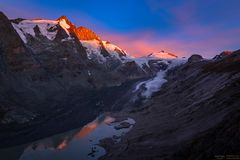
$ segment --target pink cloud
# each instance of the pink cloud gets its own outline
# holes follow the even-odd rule
[[[203,33],[210,34],[209,32],[213,32],[210,36],[206,36],[206,37],[195,40],[186,40],[183,35],[178,35],[171,37],[160,37],[152,32],[147,32],[125,33],[110,33],[108,32],[101,36],[103,40],[107,40],[117,45],[128,52],[132,56],[138,57],[146,55],[152,52],[155,52],[163,50],[173,53],[179,56],[179,57],[184,56],[189,56],[193,54],[200,54],[206,57],[212,57],[224,50],[239,49],[231,47],[239,43],[240,38],[234,35],[240,35],[240,29],[237,29],[224,32],[216,31],[214,32],[208,28],[196,28],[199,30],[194,31],[194,29],[187,32],[186,30],[184,34],[199,36]]]
[[[154,37],[153,33],[151,32],[145,32],[143,33],[139,32],[141,33],[121,34],[106,34],[102,36],[102,39],[107,40],[108,40],[113,43],[114,43],[120,47],[125,50],[131,55],[137,57],[143,56],[151,53],[163,50],[174,53],[178,53],[179,56],[184,56],[185,53],[180,50],[178,50],[179,46],[177,45],[180,43],[174,40],[154,40],[150,37]]]

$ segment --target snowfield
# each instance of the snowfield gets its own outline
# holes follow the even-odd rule
[[[143,82],[140,82],[136,87],[134,91],[135,92],[142,88],[144,88],[144,89],[141,94],[142,96],[146,98],[150,98],[152,95],[154,93],[160,90],[162,85],[168,81],[165,78],[167,71],[187,62],[187,60],[185,59],[165,59],[161,62],[163,62],[168,65],[168,68],[165,70],[160,70],[154,78]]]
[[[56,36],[57,32],[51,32],[49,31],[51,27],[53,29],[58,23],[58,21],[50,20],[24,20],[19,23],[20,24],[12,23],[12,24],[14,28],[17,32],[21,38],[24,42],[25,43],[27,43],[27,37],[26,39],[27,34],[31,35],[31,36],[35,37],[34,27],[38,26],[40,31],[42,35],[46,37],[50,40],[54,40]]]

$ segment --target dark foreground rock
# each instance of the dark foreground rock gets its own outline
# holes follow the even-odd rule
[[[121,122],[120,124],[114,127],[116,130],[127,128],[128,128],[132,125],[130,123],[126,122]]]
[[[189,63],[197,62],[203,60],[203,57],[200,55],[195,54],[191,56],[188,60]]]
[[[188,63],[174,70],[169,72],[167,77],[168,81],[156,95],[153,99],[145,103],[130,110],[122,111],[119,115],[130,117],[137,121],[132,129],[123,139],[120,143],[112,144],[105,143],[108,154],[101,159],[110,160],[173,160],[208,160],[216,159],[220,157],[237,157],[240,152],[240,140],[239,136],[240,132],[240,65],[240,51],[237,51],[219,60],[204,60],[193,63]]]

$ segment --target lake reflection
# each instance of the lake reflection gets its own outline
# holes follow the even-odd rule
[[[125,128],[117,130],[113,127],[119,125],[120,122],[114,124],[114,118],[102,116],[80,129],[77,129],[40,140],[27,145],[17,146],[17,147],[1,150],[0,151],[0,159],[7,160],[80,160],[78,159],[85,160],[93,160],[97,159],[105,154],[105,150],[98,145],[99,140],[109,137],[120,137],[131,129],[132,125],[128,128]],[[128,118],[128,119],[124,121],[131,124],[135,123],[133,119]]]

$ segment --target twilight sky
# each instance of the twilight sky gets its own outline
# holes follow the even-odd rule
[[[16,17],[30,18],[56,19],[62,15],[66,15],[75,25],[79,26],[81,25],[89,28],[96,32],[103,40],[107,40],[119,46],[125,50],[130,54],[134,56],[141,56],[153,52],[164,50],[175,53],[180,56],[188,56],[192,54],[200,54],[206,57],[212,57],[220,52],[224,50],[235,50],[240,49],[240,0],[150,0],[63,0],[5,0],[0,3],[0,11],[2,11],[10,18],[18,18]]]

